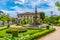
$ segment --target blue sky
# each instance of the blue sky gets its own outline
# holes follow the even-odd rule
[[[11,15],[9,16],[16,17],[16,14],[19,13],[30,12],[34,12],[34,8],[36,4],[38,8],[38,12],[44,11],[46,14],[46,15],[50,15],[50,11],[53,11],[53,13],[59,15],[60,11],[59,12],[56,6],[55,7],[55,2],[58,1],[60,1],[60,0],[0,0],[0,10],[4,12],[5,14],[9,13]]]

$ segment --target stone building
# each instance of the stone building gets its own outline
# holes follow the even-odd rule
[[[18,18],[18,19],[20,22],[21,24],[21,20],[23,17],[32,19],[32,22],[35,22],[33,21],[35,14],[34,12],[25,12],[27,13],[23,13],[17,14]],[[40,18],[40,14],[38,13],[37,12],[37,17]]]

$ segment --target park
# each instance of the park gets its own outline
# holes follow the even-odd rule
[[[50,16],[46,16],[46,13],[42,11],[40,12],[38,12],[38,7],[36,3],[34,6],[34,12],[26,12],[19,14],[17,14],[17,17],[12,17],[7,13],[8,14],[4,14],[1,10],[0,13],[0,40],[60,40],[59,36],[60,38],[60,31],[59,33],[60,29],[60,15],[53,15],[53,11],[50,11],[51,16],[50,14]],[[58,2],[55,2],[55,7],[56,5],[59,12],[60,10],[60,2],[56,1]]]

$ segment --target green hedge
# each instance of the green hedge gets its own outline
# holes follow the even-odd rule
[[[48,31],[48,29],[41,32],[36,33],[23,38],[22,40],[33,40],[39,37],[41,37],[45,35],[54,31],[55,31],[54,27],[53,29],[49,29]]]
[[[27,32],[27,30],[25,29],[21,30],[17,30],[19,34],[20,33]],[[5,32],[8,33],[12,34],[10,33],[12,33],[11,29],[9,29]]]
[[[52,29],[51,29],[40,32],[37,33],[32,35],[32,40],[37,38],[40,37],[41,37],[45,35],[54,31],[55,31],[55,28],[54,28]]]
[[[37,30],[29,30],[26,32],[19,34],[20,36],[14,38],[14,40],[33,40],[39,37],[41,37],[45,35],[54,31],[55,31],[54,27],[53,30],[51,27],[49,30],[47,29],[43,31]],[[7,38],[3,38],[4,40],[8,38],[8,40],[12,38],[8,37],[5,37]],[[2,36],[1,37],[2,39]]]
[[[1,31],[8,28],[6,27],[2,28],[0,30]]]
[[[33,40],[39,37],[41,37],[45,35],[54,31],[55,31],[54,27],[53,29],[48,29],[50,30],[47,29],[41,32],[37,32],[33,34],[31,34],[24,36],[18,40]]]

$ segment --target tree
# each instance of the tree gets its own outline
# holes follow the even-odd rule
[[[8,25],[10,23],[8,22],[12,20],[10,19],[9,15],[1,14],[0,15],[0,21],[2,21],[2,25],[4,25],[4,24],[7,20]]]
[[[32,19],[28,18],[27,19],[27,24],[32,23]]]
[[[44,20],[45,16],[45,13],[44,12],[40,12],[40,19]]]
[[[27,20],[24,16],[21,20],[23,24],[26,24],[26,20]]]
[[[23,17],[21,20],[23,24],[28,24],[32,22],[32,19]]]
[[[7,16],[7,21],[8,25],[7,28],[11,27],[10,26],[9,21],[10,23],[11,19],[8,13]]]
[[[2,20],[2,15],[0,13],[0,21],[2,21],[1,18]],[[3,24],[2,23],[2,25],[3,25]]]
[[[4,14],[0,14],[0,20],[2,21],[2,25],[4,25],[4,23],[6,20],[6,15]]]
[[[55,4],[57,7],[60,7],[60,2],[57,1]]]
[[[49,17],[45,16],[44,21],[46,23],[48,23],[48,18]]]
[[[11,22],[12,20],[12,24],[15,24],[17,19],[16,18],[12,18]]]
[[[58,1],[54,4],[57,6],[59,11],[60,11],[60,2]]]

